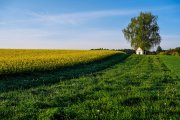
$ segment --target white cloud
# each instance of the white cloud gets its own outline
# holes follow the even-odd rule
[[[137,14],[142,11],[153,11],[151,12],[160,11],[164,11],[176,9],[180,6],[170,5],[169,6],[155,7],[149,7],[151,8],[146,7],[142,8],[124,9],[115,9],[105,10],[87,11],[80,12],[66,13],[56,14],[48,13],[44,13],[36,12],[28,10],[17,10],[13,11],[12,16],[15,16],[15,18],[0,20],[0,25],[17,24],[28,24],[35,23],[48,25],[49,24],[53,24],[68,25],[66,24],[74,25],[78,25],[95,19],[99,19],[104,17],[119,16],[123,16],[132,15],[130,16]]]
[[[27,16],[27,18],[17,18],[12,20],[2,20],[1,19],[0,24],[14,24],[25,23],[23,24],[32,23],[49,24],[69,24],[74,25],[86,22],[91,20],[100,18],[104,17],[117,16],[123,16],[133,14],[137,12],[137,10],[126,10],[117,9],[113,10],[105,10],[93,11],[79,12],[71,13],[55,14],[39,13],[31,11],[26,10],[22,12],[16,13],[18,14],[22,14],[21,16]],[[19,17],[20,17],[20,15],[18,15]]]
[[[77,24],[82,22],[87,21],[94,19],[105,17],[114,16],[123,16],[132,14],[136,12],[137,11],[131,10],[106,10],[102,11],[98,11],[82,12],[76,13],[62,14],[54,15],[42,14],[44,15],[40,14],[36,15],[39,21],[54,23],[67,24],[65,23],[70,24]]]

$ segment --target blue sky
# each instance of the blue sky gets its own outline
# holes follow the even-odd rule
[[[158,16],[158,22],[160,29],[160,34],[162,38],[161,45],[163,49],[167,49],[176,47],[180,46],[180,0],[160,0],[158,1],[148,0],[82,0],[0,0],[0,48],[44,48],[67,49],[80,49],[103,48],[115,49],[130,48],[130,44],[125,39],[121,30],[126,27],[130,21],[131,18],[137,16],[141,12],[151,12],[153,14]]]

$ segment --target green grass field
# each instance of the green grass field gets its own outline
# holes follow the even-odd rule
[[[163,61],[172,72],[173,74],[179,76],[180,78],[180,57],[178,56],[160,56]]]
[[[31,73],[23,75],[11,75],[2,77],[0,81],[0,119],[4,120],[9,119],[17,120],[22,119],[43,119],[47,120],[52,119],[90,119],[94,120],[99,119],[111,119],[113,120],[120,119],[180,119],[180,77],[179,75],[180,67],[179,57],[167,56],[157,56],[153,55],[151,56],[145,55],[147,56],[132,55],[128,57],[128,55],[121,53],[102,60],[76,66],[69,68],[64,68],[64,69],[42,72]]]

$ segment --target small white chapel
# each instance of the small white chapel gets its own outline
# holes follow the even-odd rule
[[[145,54],[144,53],[144,50],[142,48],[138,47],[137,51],[136,49],[136,54],[141,55]]]

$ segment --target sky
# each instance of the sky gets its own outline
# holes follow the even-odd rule
[[[124,37],[122,31],[129,23],[132,17],[138,16],[140,12],[150,12],[154,15],[158,16],[158,24],[160,28],[161,44],[161,48],[166,49],[180,47],[180,0],[0,0],[0,48],[18,48],[53,49],[90,49],[99,48],[118,49],[131,48],[130,44]],[[157,48],[152,48],[153,51]]]

